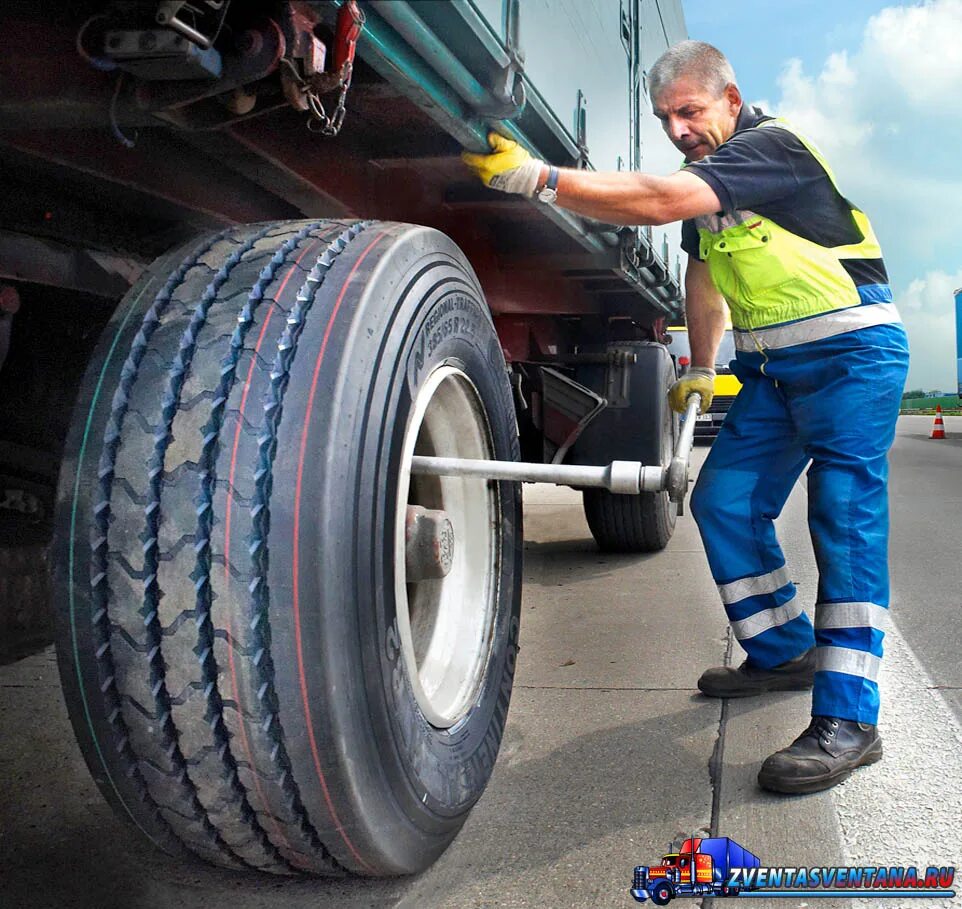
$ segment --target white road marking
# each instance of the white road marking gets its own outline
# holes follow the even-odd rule
[[[889,622],[879,682],[882,701],[879,726],[885,756],[878,764],[860,770],[833,791],[845,853],[849,866],[917,866],[921,872],[927,865],[952,865],[962,871],[962,727],[894,623]],[[957,878],[953,888],[961,895],[952,900],[910,900],[919,907],[962,907],[962,879]],[[897,906],[897,900],[854,900],[855,906]]]

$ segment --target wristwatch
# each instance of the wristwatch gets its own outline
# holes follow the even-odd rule
[[[549,165],[549,173],[545,185],[537,194],[537,198],[542,202],[548,204],[554,204],[557,199],[557,187],[559,175],[559,171],[557,167]]]

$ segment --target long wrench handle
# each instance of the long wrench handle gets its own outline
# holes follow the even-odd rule
[[[693,435],[697,416],[701,406],[702,399],[700,393],[693,391],[686,400],[687,407],[684,417],[684,422],[676,444],[674,455],[684,457],[687,462],[693,443]]]
[[[683,424],[677,440],[667,476],[667,482],[670,499],[681,506],[688,488],[689,462],[691,450],[693,445],[693,437],[696,418],[701,406],[701,395],[694,391],[687,399],[687,407]]]

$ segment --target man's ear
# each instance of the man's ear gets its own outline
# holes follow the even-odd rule
[[[737,113],[740,109],[742,105],[742,97],[738,88],[735,84],[729,83],[725,89],[725,96],[731,107],[732,113]]]

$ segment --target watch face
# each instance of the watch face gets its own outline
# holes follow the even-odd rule
[[[557,190],[545,187],[547,188],[542,189],[538,195],[540,201],[550,204],[555,203],[557,198]]]

